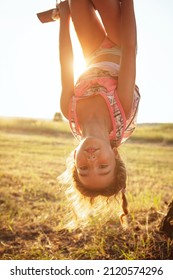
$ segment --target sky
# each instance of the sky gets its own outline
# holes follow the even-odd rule
[[[60,111],[59,104],[59,100],[61,88],[60,75],[60,70],[58,56],[58,34],[59,22],[41,24],[37,18],[36,13],[55,7],[55,0],[8,0],[6,1],[0,1],[0,116],[37,118],[46,119],[52,119],[55,113]],[[143,123],[173,123],[173,89],[172,85],[173,77],[173,0],[134,0],[137,25],[138,35],[137,71],[136,82],[140,89],[141,99],[138,116],[138,122]],[[76,75],[83,68],[83,63],[81,51],[78,44],[74,42],[75,52],[75,61]]]

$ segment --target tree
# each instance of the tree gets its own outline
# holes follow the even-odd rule
[[[62,116],[60,112],[56,112],[54,116],[53,121],[62,121],[62,119],[63,121]]]

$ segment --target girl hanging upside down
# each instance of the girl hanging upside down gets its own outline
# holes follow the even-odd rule
[[[136,27],[133,0],[70,0],[61,2],[57,5],[58,13],[58,19],[60,16],[59,46],[61,73],[62,90],[61,99],[61,109],[62,113],[69,121],[70,127],[74,137],[79,140],[79,144],[73,153],[73,160],[70,166],[70,170],[66,171],[63,176],[69,176],[66,181],[72,180],[71,188],[73,187],[85,197],[89,197],[92,203],[95,197],[103,196],[107,198],[117,195],[121,191],[123,213],[121,219],[128,214],[127,202],[125,194],[126,184],[126,171],[125,166],[118,152],[118,148],[125,140],[129,138],[135,128],[136,118],[140,97],[138,88],[135,84],[136,68],[136,54],[137,42]],[[81,74],[76,83],[74,83],[72,42],[70,36],[70,18],[71,18],[77,35],[82,48],[86,64],[86,70]],[[52,16],[56,18],[57,9]]]

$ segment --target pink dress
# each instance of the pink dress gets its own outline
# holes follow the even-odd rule
[[[115,63],[111,62],[104,61],[93,64],[91,64],[79,78],[76,83],[75,87],[74,94],[71,99],[69,107],[69,117],[68,117],[71,130],[75,138],[80,141],[82,137],[82,132],[79,125],[78,118],[76,112],[76,105],[79,100],[94,96],[99,95],[103,98],[106,104],[109,111],[113,129],[109,136],[110,140],[114,145],[118,147],[122,143],[128,139],[134,130],[136,126],[136,120],[138,108],[140,97],[139,90],[137,86],[135,86],[134,94],[133,103],[132,109],[130,117],[126,120],[125,114],[118,97],[117,93],[117,89],[119,70],[119,65]],[[89,58],[89,61],[98,56],[102,53],[111,53],[116,55],[120,55],[120,49],[116,47],[108,38],[105,38],[99,49],[94,52]]]

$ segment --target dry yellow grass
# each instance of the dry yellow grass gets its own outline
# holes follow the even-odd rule
[[[126,163],[128,172],[128,198],[130,211],[129,218],[129,227],[125,230],[121,228],[117,217],[110,219],[103,224],[95,219],[85,229],[81,227],[71,230],[64,228],[64,223],[70,207],[67,202],[63,191],[59,188],[56,177],[65,169],[65,158],[76,144],[69,132],[68,125],[62,122],[56,123],[49,121],[0,119],[0,259],[118,259],[173,259],[173,241],[159,231],[160,223],[172,198],[173,188],[173,147],[170,140],[170,136],[173,130],[173,126],[169,125],[169,138],[164,134],[164,142],[157,138],[154,142],[154,136],[148,135],[148,126],[143,126],[141,132],[136,131],[136,137],[121,147],[121,153]],[[152,127],[161,135],[164,131],[156,126]]]

